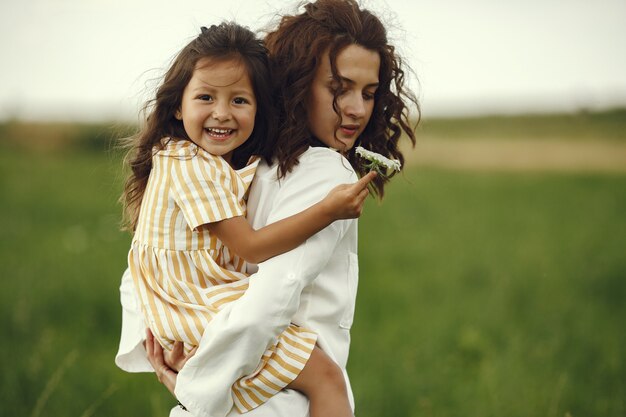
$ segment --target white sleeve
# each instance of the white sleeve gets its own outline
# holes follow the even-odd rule
[[[310,238],[298,248],[260,263],[258,272],[250,277],[249,287],[242,297],[228,306],[213,318],[206,328],[197,353],[187,363],[178,375],[176,387],[176,396],[195,417],[224,417],[232,407],[231,386],[236,380],[254,371],[267,347],[273,344],[288,325],[298,309],[302,290],[313,281],[326,265],[338,243],[354,220],[337,221]],[[353,172],[335,163],[335,167],[320,163],[320,169],[314,169],[317,165],[303,167],[287,177],[275,202],[270,221],[275,221],[301,211],[325,197],[332,188],[341,183],[352,182],[357,178]]]
[[[137,302],[134,285],[128,268],[123,275],[120,287],[120,299],[122,306],[122,327],[119,348],[115,358],[116,365],[127,372],[154,372],[153,368],[147,359],[147,354],[143,344],[145,337],[146,326],[144,323],[143,315]]]

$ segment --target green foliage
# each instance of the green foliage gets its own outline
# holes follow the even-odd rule
[[[16,120],[0,123],[0,143],[5,147],[16,149],[24,149],[34,152],[44,153],[67,152],[98,153],[118,150],[120,143],[119,139],[134,134],[138,127],[132,125],[119,123],[94,124],[59,122],[45,122],[29,123]]]
[[[559,139],[574,140],[614,140],[621,141],[626,140],[626,109],[615,109],[610,111],[596,112],[581,111],[577,113],[564,114],[520,115],[503,116],[484,116],[468,118],[440,118],[424,119],[420,125],[418,134],[420,138],[469,140],[474,139],[487,139],[508,140],[512,139],[531,140]]]
[[[534,174],[497,174],[413,169],[393,180],[382,206],[370,201],[360,225],[360,286],[349,367],[359,416],[546,416],[625,415],[626,387],[625,341],[626,248],[626,176]],[[122,187],[121,155],[96,148],[59,148],[44,153],[0,139],[0,191],[4,197],[0,209],[0,326],[6,333],[0,346],[4,365],[0,383],[0,401],[6,416],[114,416],[137,415],[166,416],[173,401],[153,375],[123,373],[114,365],[121,320],[118,295],[119,280],[125,265],[130,236],[118,230],[121,209],[116,202]]]

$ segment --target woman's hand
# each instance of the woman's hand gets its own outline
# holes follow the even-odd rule
[[[164,351],[163,353],[164,359],[164,363],[175,372],[180,372],[180,371],[188,360],[196,353],[197,347],[195,347],[185,356],[184,349],[184,343],[176,341],[178,342],[174,342],[173,348],[170,352]]]
[[[175,342],[174,346],[171,352],[165,352],[160,344],[154,337],[150,330],[146,328],[146,340],[145,345],[149,361],[155,370],[158,380],[165,385],[168,390],[175,396],[174,392],[176,384],[178,372],[193,355],[197,348],[194,348],[188,355],[184,355],[183,342]]]
[[[150,330],[146,328],[146,340],[145,345],[147,353],[148,359],[154,369],[159,382],[163,383],[170,392],[175,396],[174,392],[178,373],[168,366],[165,362],[164,352],[162,347],[154,337]]]
[[[366,198],[369,192],[367,187],[370,183],[377,175],[375,171],[371,171],[356,182],[352,184],[343,184],[338,186],[331,190],[327,196],[323,201],[328,211],[335,220],[356,218],[360,216]]]

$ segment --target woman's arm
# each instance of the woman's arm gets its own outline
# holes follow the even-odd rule
[[[176,397],[197,417],[208,417],[225,416],[233,405],[230,387],[237,379],[254,372],[264,352],[288,326],[299,307],[301,294],[304,288],[312,283],[327,262],[348,226],[343,221],[334,223],[312,237],[304,244],[293,250],[270,259],[259,265],[259,271],[251,276],[248,288],[241,298],[225,307],[206,327],[195,356],[190,359],[177,376]]]
[[[233,405],[230,388],[237,379],[254,371],[267,347],[273,344],[280,333],[288,326],[299,307],[302,290],[313,282],[326,265],[334,252],[338,243],[355,220],[336,221],[310,238],[297,248],[268,260],[259,265],[259,271],[250,277],[249,287],[242,297],[225,307],[206,327],[198,350],[178,375],[175,391],[178,399],[196,416],[225,416]],[[293,215],[324,197],[333,186],[350,180],[343,167],[335,163],[335,168],[313,171],[308,167],[306,171],[300,165],[284,183],[276,198],[270,217],[277,220]]]
[[[296,214],[256,230],[252,228],[245,218],[239,216],[204,225],[210,232],[216,236],[233,252],[247,261],[253,263],[259,263],[279,254],[284,253],[295,248],[307,239],[336,220],[354,218],[360,216],[365,199],[368,194],[367,186],[376,176],[376,172],[370,172],[355,183],[338,185],[324,199],[310,207]]]

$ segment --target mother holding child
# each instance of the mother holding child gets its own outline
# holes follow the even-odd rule
[[[277,416],[353,416],[354,403],[346,370],[358,278],[357,221],[369,189],[381,199],[388,176],[368,173],[355,151],[356,145],[403,163],[398,142],[403,131],[414,145],[416,139],[408,121],[408,102],[418,103],[404,87],[404,73],[380,19],[351,0],[320,0],[306,4],[300,14],[285,17],[261,42],[248,30],[231,22],[206,28],[177,55],[149,107],[145,124],[133,140],[129,156],[131,171],[123,196],[129,228],[134,232],[127,269],[120,288],[123,311],[122,334],[116,364],[128,372],[154,372],[180,402],[169,415],[219,417],[244,413],[252,417]]]

